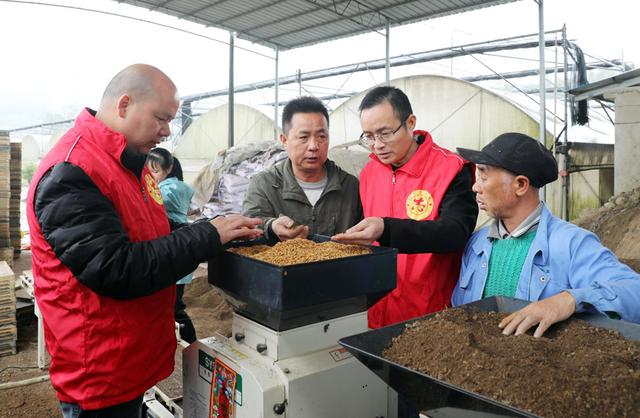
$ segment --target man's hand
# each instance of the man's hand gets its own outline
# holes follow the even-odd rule
[[[515,332],[516,336],[523,334],[533,326],[538,325],[534,333],[534,337],[539,338],[552,325],[558,322],[568,319],[576,310],[576,302],[574,297],[568,292],[565,291],[543,300],[531,303],[524,308],[509,315],[500,322],[499,328],[503,329],[503,335],[510,335]]]
[[[263,231],[255,228],[261,224],[261,220],[256,218],[250,218],[239,215],[230,215],[228,216],[220,216],[210,221],[211,224],[217,229],[220,239],[222,245],[234,240],[242,240],[255,239],[262,235]]]
[[[365,245],[369,245],[374,241],[378,240],[384,231],[384,222],[382,218],[370,217],[363,220],[343,233],[335,235],[330,239],[340,242]]]
[[[282,241],[288,240],[296,238],[306,238],[309,233],[309,227],[305,225],[296,225],[294,220],[285,215],[281,215],[271,223],[271,229],[278,237]]]

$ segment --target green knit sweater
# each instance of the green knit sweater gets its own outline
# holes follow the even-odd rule
[[[500,296],[514,297],[516,292],[522,268],[530,248],[532,242],[537,232],[534,230],[523,235],[517,238],[497,239],[493,241],[493,245],[489,263],[489,269],[483,297]]]

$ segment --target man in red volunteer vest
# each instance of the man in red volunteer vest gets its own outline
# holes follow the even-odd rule
[[[254,228],[261,220],[233,216],[183,227],[171,233],[158,186],[145,165],[146,154],[170,133],[170,122],[176,114],[179,104],[176,87],[164,73],[151,65],[135,64],[119,72],[107,86],[97,112],[87,108],[82,111],[71,128],[42,160],[29,188],[27,213],[31,236],[35,296],[43,317],[47,349],[51,355],[50,378],[59,399],[64,417],[139,417],[143,392],[172,373],[176,344],[173,315],[176,281],[222,251],[222,245],[231,240],[257,237],[262,232]]]
[[[478,209],[472,189],[475,169],[458,155],[435,144],[427,131],[415,130],[416,119],[407,96],[399,88],[382,86],[373,89],[366,94],[359,107],[362,130],[361,141],[372,150],[371,160],[360,173],[360,193],[365,219],[344,233],[333,236],[334,240],[367,244],[377,241],[380,245],[397,248],[399,252],[397,263],[397,287],[368,310],[369,327],[377,328],[437,311],[447,307],[460,270],[461,254],[475,226]]]

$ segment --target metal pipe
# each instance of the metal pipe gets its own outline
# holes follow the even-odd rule
[[[0,384],[0,390],[15,388],[48,381],[50,378],[49,374],[41,376],[35,377],[18,381],[9,382]]]
[[[390,67],[401,66],[433,61],[487,52],[538,47],[538,41],[529,41],[502,43],[491,41],[490,42],[471,44],[417,53],[406,56],[402,55],[390,58]],[[340,75],[385,68],[385,59],[345,65],[306,73],[297,72],[293,75],[279,78],[279,86],[296,83]],[[236,88],[235,92],[245,92],[265,88],[270,88],[274,86],[274,79],[242,85]],[[224,89],[207,92],[182,97],[186,101],[192,101],[205,99],[211,97],[228,95],[228,90]],[[554,40],[545,41],[545,46],[554,46]]]
[[[390,23],[388,17],[385,22],[386,22],[385,42],[386,46],[385,51],[385,82],[387,86],[389,86],[390,80]]]
[[[538,49],[539,47],[539,68],[540,74],[539,78],[540,104],[540,115],[539,140],[545,147],[546,141],[546,84],[545,61],[545,44],[544,21],[544,0],[537,0],[538,6],[539,28],[538,32],[539,36]],[[541,197],[543,201],[546,200],[546,189],[544,186],[541,190]]]
[[[554,72],[553,95],[553,114],[556,115],[557,113],[557,95],[558,73],[558,46],[556,41],[556,45],[554,47]],[[557,129],[557,118],[554,118],[553,127],[553,138],[556,139]],[[557,42],[557,33],[554,37]]]
[[[38,367],[42,370],[44,370],[46,366],[46,357],[44,329],[42,317],[38,315],[37,326],[37,342],[38,340],[37,349],[37,361]]]
[[[562,32],[562,42],[564,54],[564,114],[565,124],[563,142],[565,152],[562,161],[562,168],[565,174],[562,178],[562,199],[564,203],[564,210],[562,214],[564,220],[568,221],[570,212],[570,202],[569,198],[570,176],[569,171],[570,161],[567,147],[568,145],[568,132],[571,121],[568,116],[569,96],[568,92],[569,88],[568,83],[568,43],[566,33],[566,25],[563,25]]]
[[[460,79],[470,82],[497,80],[504,78],[518,78],[532,76],[537,76],[541,73],[539,69],[534,69],[530,70],[524,70],[508,72],[502,72],[499,76],[495,74],[487,74],[476,76],[463,77]],[[588,69],[597,68],[618,68],[617,60],[612,63],[598,63],[594,62],[585,64]],[[545,68],[545,74],[549,74],[555,72],[563,72],[565,68],[562,67],[558,68]]]
[[[229,67],[228,106],[228,148],[233,147],[234,143],[234,45],[235,37],[233,32],[229,32],[230,37],[229,44]]]
[[[34,312],[37,318],[37,362],[38,366],[42,371],[46,366],[46,352],[44,330],[42,315],[39,309],[37,302],[34,297]],[[22,280],[21,281],[23,288],[28,288],[27,293],[33,296],[33,281],[32,276],[30,281],[26,282]]]
[[[454,78],[453,77],[453,58],[452,58],[448,61],[450,61],[450,77]],[[451,38],[451,46],[452,48],[454,44],[453,41],[453,35]]]
[[[73,123],[76,119],[66,119],[68,120],[64,120],[53,122],[44,123],[13,129],[7,130],[11,132],[16,132],[24,130],[28,130],[47,127],[69,123]]]
[[[357,92],[347,92],[349,93],[334,94],[323,96],[315,96],[318,100],[325,101],[344,98],[349,98],[354,96],[358,94]],[[267,102],[265,103],[261,103],[261,105],[270,106],[272,106],[276,103],[272,102]],[[289,102],[290,101],[287,100],[277,103],[281,106],[283,106],[289,103]]]
[[[274,107],[274,142],[278,142],[279,134],[278,124],[279,102],[279,47],[276,46],[275,51],[275,78],[274,83],[275,91],[274,96],[275,94]]]
[[[556,46],[554,48],[554,75],[553,98],[553,111],[554,115],[557,115],[557,95],[558,73],[558,47],[556,42]],[[553,137],[555,143],[557,136],[557,126],[558,118],[554,116],[553,123]],[[565,203],[563,197],[562,191],[561,190],[560,209],[560,213],[563,217]],[[562,160],[564,157],[559,153],[557,148],[554,143],[554,154],[558,160]],[[557,40],[557,34],[553,37]],[[561,180],[561,185],[563,184]]]

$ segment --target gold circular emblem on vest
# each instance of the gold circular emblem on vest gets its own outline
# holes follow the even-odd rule
[[[431,194],[425,190],[414,190],[408,197],[406,201],[407,215],[410,219],[417,220],[422,220],[428,217],[432,212],[434,204]]]
[[[144,177],[146,184],[146,188],[148,193],[158,205],[163,205],[163,201],[161,193],[159,188],[155,180],[151,175],[147,173]]]

